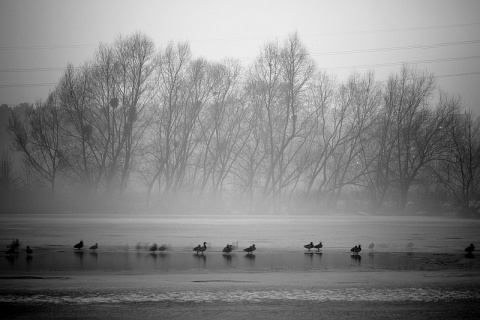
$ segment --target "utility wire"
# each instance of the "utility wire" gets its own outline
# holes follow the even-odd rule
[[[479,59],[480,57],[480,56],[468,56],[466,57],[444,58],[426,60],[410,61],[399,62],[389,63],[374,64],[362,65],[355,65],[351,66],[335,67],[320,68],[318,69],[326,70],[330,70],[351,69],[360,68],[379,67],[388,66],[401,65],[405,63],[412,64],[434,63],[441,62],[457,61],[468,60]]]
[[[18,46],[0,47],[0,50],[28,50],[59,49],[70,49],[87,48],[96,47],[99,45],[97,44],[69,44],[65,45],[32,45]]]
[[[440,43],[429,45],[413,45],[407,46],[389,47],[369,49],[350,50],[346,51],[324,52],[311,53],[312,56],[319,55],[333,55],[346,54],[367,53],[385,51],[407,50],[414,49],[428,49],[440,47],[451,46],[462,45],[475,44],[479,44],[480,40],[469,40],[471,41],[466,41],[450,42]]]
[[[0,88],[15,88],[32,87],[37,87],[50,86],[54,86],[58,84],[59,83],[32,83],[30,84],[12,84],[0,85]]]
[[[391,28],[387,29],[365,30],[351,31],[339,32],[323,33],[303,34],[304,37],[315,37],[335,35],[350,35],[357,34],[380,33],[411,31],[428,30],[443,29],[458,28],[475,27],[480,26],[480,23],[465,23],[463,24],[437,25],[433,26],[410,27],[404,28]],[[74,49],[83,48],[96,47],[100,44],[95,44],[76,44],[54,45],[35,45],[13,46],[0,46],[0,50],[34,50],[57,49]],[[188,41],[190,42],[213,42],[232,41],[266,40],[274,38],[279,38],[279,36],[265,36],[263,37],[247,37],[229,38],[207,39],[194,39]],[[160,41],[163,43],[167,43],[172,41]]]

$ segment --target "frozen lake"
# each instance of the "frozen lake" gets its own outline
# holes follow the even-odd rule
[[[256,243],[257,252],[275,252],[302,251],[305,243],[323,241],[324,250],[344,251],[348,252],[353,245],[362,244],[365,252],[370,243],[375,243],[375,252],[406,252],[408,243],[414,243],[413,251],[428,252],[461,252],[470,243],[480,243],[480,220],[422,217],[399,217],[344,215],[340,216],[296,217],[283,216],[279,217],[265,216],[244,217],[240,216],[182,216],[178,217],[166,216],[142,215],[132,213],[131,215],[109,215],[105,214],[91,215],[0,215],[0,244],[8,244],[14,239],[20,239],[22,245],[42,249],[52,248],[65,250],[70,249],[83,238],[86,248],[98,242],[100,251],[124,251],[134,249],[137,244],[168,244],[173,251],[190,251],[193,247],[206,241],[210,251],[220,251],[228,243],[237,243],[241,249]]]
[[[5,248],[14,239],[19,239],[21,244],[18,255],[0,254],[0,306],[7,308],[11,314],[34,318],[41,314],[44,319],[51,319],[52,312],[59,313],[58,318],[79,316],[71,311],[98,317],[119,309],[113,318],[131,319],[145,313],[154,318],[167,313],[166,318],[197,318],[198,308],[204,308],[203,318],[223,319],[227,313],[235,318],[290,319],[305,313],[313,320],[320,314],[333,319],[348,307],[352,312],[346,318],[370,319],[373,311],[385,315],[398,314],[400,304],[403,311],[397,319],[421,312],[431,312],[441,306],[446,318],[478,318],[480,265],[478,257],[465,255],[464,248],[471,243],[480,244],[480,221],[447,218],[355,216],[287,217],[195,216],[103,215],[34,215],[0,216],[0,245]],[[321,241],[324,245],[321,254],[305,254],[304,244]],[[152,253],[146,250],[151,243],[169,245],[169,251]],[[221,252],[224,245],[238,242],[239,250],[229,256]],[[203,255],[194,253],[191,248],[206,241],[208,248]],[[359,244],[364,248],[359,255],[352,256],[349,248]],[[240,250],[254,243],[257,249],[252,256]],[[75,250],[72,246],[82,239],[85,243],[83,250]],[[24,253],[27,245],[35,250],[30,258]],[[100,247],[95,251],[87,249],[96,242]],[[367,247],[372,241],[376,245],[372,251]],[[365,309],[365,314],[358,316],[358,311]],[[269,312],[275,309],[279,314]]]
[[[480,243],[480,222],[476,220],[422,217],[387,217],[348,215],[340,216],[298,217],[184,216],[179,217],[143,215],[24,215],[8,216],[2,215],[0,219],[1,244],[5,247],[14,239],[19,239],[21,243],[20,253],[0,260],[0,270],[3,274],[13,272],[58,271],[122,271],[146,273],[155,272],[178,272],[194,270],[229,270],[254,271],[277,270],[324,270],[358,268],[398,270],[422,270],[428,267],[428,261],[442,259],[448,262],[454,262],[464,258],[464,248],[471,243]],[[304,254],[303,245],[311,242],[323,242],[322,254]],[[146,249],[151,243],[166,244],[170,247],[166,252],[150,254]],[[231,255],[222,254],[221,250],[228,243],[238,243],[239,250]],[[192,248],[206,241],[208,248],[203,255],[193,253]],[[350,247],[361,243],[363,250],[359,256],[351,256]],[[246,255],[241,249],[254,243],[257,248],[254,255]],[[82,238],[85,243],[84,249],[77,251],[73,247]],[[24,249],[28,244],[34,251],[33,257],[26,257]],[[96,242],[100,245],[97,251],[87,249]],[[368,244],[375,243],[374,250],[369,250]],[[413,242],[412,248],[406,246]]]

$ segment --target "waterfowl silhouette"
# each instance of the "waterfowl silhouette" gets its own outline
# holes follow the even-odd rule
[[[361,250],[361,245],[357,245],[359,246],[356,246],[352,248],[351,247],[351,252],[355,254],[358,254]]]
[[[33,252],[33,251],[28,245],[26,249],[27,250],[25,250],[28,256],[30,256]]]
[[[200,243],[199,245],[198,245],[192,249],[194,250],[192,251],[196,251],[197,255],[201,247]]]
[[[361,252],[362,249],[360,244],[359,244],[356,251],[357,254]]]
[[[304,248],[308,249],[309,252],[313,247],[314,247],[313,242],[308,243],[310,244],[304,245]]]
[[[82,249],[83,245],[83,240],[80,241],[80,242],[75,245],[74,244],[74,248],[78,250],[81,249]]]
[[[6,246],[9,248],[15,250],[18,248],[19,248],[20,244],[18,239],[14,240],[11,241],[13,242],[9,245]]]
[[[472,242],[470,245],[471,246],[469,246],[465,248],[465,252],[469,253],[469,254],[473,252],[475,249],[474,245],[473,244]]]
[[[98,243],[94,243],[96,244],[92,246],[88,249],[94,250],[98,249]]]
[[[222,252],[224,253],[228,253],[229,254],[232,250],[232,245],[228,244],[223,248]]]
[[[247,252],[247,254],[251,254],[252,252],[256,250],[255,244],[253,244],[253,245],[249,247],[244,249],[245,252]]]
[[[204,242],[203,246],[198,249],[197,253],[198,255],[198,252],[201,252],[203,256],[203,252],[207,249],[206,242]]]
[[[169,247],[165,244],[163,244],[156,249],[159,251],[166,251],[168,248]]]
[[[148,250],[148,251],[153,252],[157,250],[157,245],[155,242]]]
[[[321,241],[320,243],[314,246],[315,249],[316,247],[317,251],[318,253],[322,247],[323,249],[323,245]]]
[[[369,245],[369,249],[372,250],[374,247],[374,243],[372,243]]]

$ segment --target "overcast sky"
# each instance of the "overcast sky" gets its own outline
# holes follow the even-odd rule
[[[208,59],[238,58],[246,66],[258,55],[261,46],[272,39],[282,43],[287,36],[296,31],[319,67],[343,80],[353,71],[364,72],[371,68],[380,82],[390,74],[398,71],[402,62],[412,62],[438,76],[438,83],[444,90],[461,96],[465,105],[480,115],[480,1],[405,0],[401,1],[335,1],[305,0],[286,1],[236,0],[191,0],[153,1],[85,0],[79,1],[59,0],[26,1],[16,0],[0,0],[0,104],[6,103],[10,105],[44,99],[62,75],[62,69],[71,61],[76,67],[91,58],[100,42],[112,43],[118,34],[127,35],[140,31],[151,37],[159,49],[171,41],[189,41],[194,57],[202,56]]]

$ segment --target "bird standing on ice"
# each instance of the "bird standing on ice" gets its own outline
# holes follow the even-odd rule
[[[78,250],[83,248],[83,240],[80,241],[80,242],[75,245],[74,244],[74,248]]]
[[[244,249],[245,252],[247,252],[247,254],[252,254],[252,252],[256,250],[255,244],[253,244],[253,245],[249,247]]]
[[[308,243],[310,244],[304,245],[304,247],[309,251],[314,247],[313,242]]]
[[[322,242],[318,242],[320,243],[316,245],[313,247],[317,249],[317,251],[318,253],[323,246]]]
[[[33,250],[28,246],[27,245],[26,252],[29,257],[33,252]]]
[[[201,252],[203,256],[203,252],[207,249],[206,242],[204,242],[202,247],[200,247],[197,251],[197,255],[199,251],[200,252]]]
[[[223,253],[227,253],[229,254],[232,250],[232,245],[228,244],[227,243],[226,247],[224,247],[222,251]]]
[[[163,244],[156,249],[159,251],[164,251],[168,250],[168,246],[165,244]]]
[[[358,254],[361,250],[361,245],[360,245],[353,247],[352,249],[351,247],[351,252],[354,254]]]
[[[201,247],[200,243],[199,245],[198,245],[192,249],[194,250],[192,251],[196,251],[197,255]]]
[[[96,244],[92,246],[88,249],[94,250],[98,249],[98,243],[94,243]]]
[[[148,251],[153,252],[157,250],[157,245],[155,242],[148,250]]]
[[[474,245],[473,244],[472,242],[469,247],[465,248],[465,252],[469,253],[469,254],[473,252],[475,249]]]

